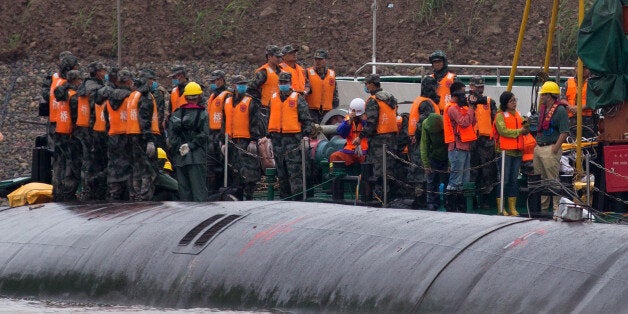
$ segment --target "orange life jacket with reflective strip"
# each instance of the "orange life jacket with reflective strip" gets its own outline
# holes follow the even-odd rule
[[[185,105],[187,102],[183,93],[179,94],[179,87],[177,86],[173,88],[171,93],[170,96],[171,112],[173,112],[177,109],[183,105]]]
[[[159,125],[159,118],[157,106],[155,97],[152,93],[148,93],[151,97],[153,105],[153,110],[151,118],[151,133],[154,134],[160,134]]]
[[[398,132],[396,108],[392,108],[387,104],[383,101],[376,98],[375,95],[371,95],[372,96],[368,97],[374,99],[378,104],[379,109],[379,113],[377,129],[378,134],[396,133]]]
[[[223,117],[222,117],[225,100],[228,95],[232,94],[229,90],[224,90],[218,95],[212,94],[207,102],[207,109],[209,120],[209,130],[221,130]]]
[[[49,95],[49,122],[57,122],[59,115],[59,109],[60,103],[56,99],[54,95],[54,90],[58,87],[64,84],[67,80],[59,76],[59,73],[53,73],[51,80],[51,85]]]
[[[133,91],[124,101],[126,104],[127,117],[126,128],[126,134],[141,134],[141,129],[139,121],[139,112],[138,105],[141,97],[141,93],[137,91]]]
[[[109,101],[106,102],[109,122],[109,128],[108,135],[118,135],[126,133],[127,113],[126,107],[127,103],[126,98],[117,110],[113,110]]]
[[[90,127],[90,116],[91,110],[89,101],[89,97],[88,95],[84,95],[82,96],[78,96],[78,103],[77,118],[76,125],[82,127]]]
[[[70,89],[68,91],[68,100],[58,102],[59,105],[57,121],[55,129],[55,133],[64,134],[68,134],[68,135],[72,133],[73,127],[71,116],[69,101],[76,94],[76,90]]]
[[[441,112],[444,112],[444,109],[451,100],[450,89],[451,84],[453,84],[456,75],[450,72],[448,72],[438,83],[438,87],[436,92],[440,97],[439,103],[438,105]],[[434,73],[429,76],[434,77]]]
[[[477,136],[473,124],[466,127],[460,127],[460,125],[456,125],[456,130],[454,130],[448,112],[452,106],[459,106],[455,103],[449,102],[445,108],[443,116],[444,135],[445,143],[447,144],[455,142],[455,135],[457,134],[460,138],[460,142],[469,142],[477,139]],[[468,107],[458,107],[462,115],[466,115],[468,111]]]
[[[106,126],[105,115],[104,111],[108,104],[108,99],[106,102],[100,105],[96,104],[94,106],[95,119],[94,123],[93,130],[97,132],[105,132],[106,130]]]
[[[295,91],[300,93],[304,92],[306,79],[305,78],[305,71],[303,67],[296,63],[294,69],[285,62],[280,64],[282,70],[291,73],[292,77],[291,82],[291,88]]]
[[[250,105],[252,98],[249,96],[244,96],[239,103],[234,106],[233,103],[233,97],[226,98],[224,110],[225,112],[225,131],[229,136],[231,138],[243,138],[247,139],[251,137],[250,132],[250,127],[249,123],[250,119],[249,113]]]
[[[346,139],[346,143],[343,149],[353,151],[357,147],[353,143],[354,139],[358,137],[363,129],[363,124],[361,121],[357,125],[352,122],[350,131]],[[361,138],[360,142],[360,146],[363,151],[368,150],[368,138]],[[345,121],[349,121],[349,115],[345,116]]]
[[[290,96],[286,100],[282,102],[279,93],[273,94],[270,103],[270,117],[268,127],[268,132],[285,133],[297,133],[301,132],[301,124],[298,119],[298,98],[299,94],[293,91]]]
[[[497,140],[499,143],[499,148],[502,150],[516,150],[523,151],[524,147],[523,135],[520,135],[515,138],[505,137],[500,135],[497,131],[495,126],[494,132]],[[498,115],[503,115],[506,128],[513,130],[522,128],[523,120],[518,111],[515,111],[515,113],[507,112],[499,112]]]
[[[410,111],[408,126],[408,132],[411,137],[416,133],[416,126],[420,119],[420,115],[419,110],[420,104],[425,101],[429,101],[432,106],[435,113],[440,114],[440,111],[437,104],[431,99],[423,96],[417,96],[414,101],[412,105]]]
[[[479,135],[486,136],[492,138],[493,132],[492,133],[493,126],[493,122],[491,118],[491,110],[490,103],[491,99],[487,97],[487,104],[477,104],[475,111],[476,120],[475,129]]]
[[[322,80],[313,67],[307,68],[307,73],[311,88],[311,93],[306,96],[306,100],[310,109],[317,110],[332,110],[334,92],[336,87],[335,71],[328,69],[324,78]]]
[[[567,80],[565,95],[568,103],[572,106],[576,106],[577,96],[577,84],[576,79],[572,77]],[[586,103],[587,81],[583,82],[582,93],[582,116],[593,116],[593,109],[586,107]],[[573,112],[568,109],[568,115],[570,118],[574,116]]]
[[[261,71],[265,69],[267,74],[266,76],[267,78],[263,85],[261,87],[261,99],[262,105],[268,107],[270,103],[272,95],[279,92],[279,73],[276,73],[274,69],[267,63],[262,66],[255,71],[257,72]]]

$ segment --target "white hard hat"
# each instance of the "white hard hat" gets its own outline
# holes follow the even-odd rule
[[[364,114],[365,112],[365,102],[363,99],[359,98],[354,98],[350,103],[350,109],[355,111],[356,116],[360,116]]]

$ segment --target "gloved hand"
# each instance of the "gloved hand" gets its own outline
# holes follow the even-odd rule
[[[190,149],[188,143],[183,143],[179,148],[179,152],[181,156],[183,156],[187,155],[190,151]]]
[[[355,153],[357,157],[362,157],[363,155],[363,151],[360,145],[357,145],[355,149]]]
[[[223,156],[225,155],[226,151],[226,146],[227,145],[224,144],[220,145],[220,149]]]
[[[155,152],[156,150],[154,142],[149,142],[147,143],[146,152],[147,156],[152,158],[153,157],[155,156]]]
[[[250,141],[250,142],[247,147],[247,152],[251,153],[252,154],[256,155],[258,154],[258,150],[256,141]]]

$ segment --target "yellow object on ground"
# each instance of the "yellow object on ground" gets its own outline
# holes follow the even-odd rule
[[[33,182],[35,183],[29,183],[21,187],[7,195],[10,207],[15,207],[30,204],[44,203],[52,201],[52,185],[43,183]]]

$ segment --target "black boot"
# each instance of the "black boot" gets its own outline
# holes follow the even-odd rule
[[[456,196],[457,198],[457,211],[459,212],[466,213],[467,211],[467,200],[462,191],[459,191]]]
[[[444,201],[445,202],[444,206],[446,211],[449,212],[456,212],[457,210],[457,204],[456,206],[457,200],[457,195],[458,195],[457,191],[451,190],[445,190]]]

